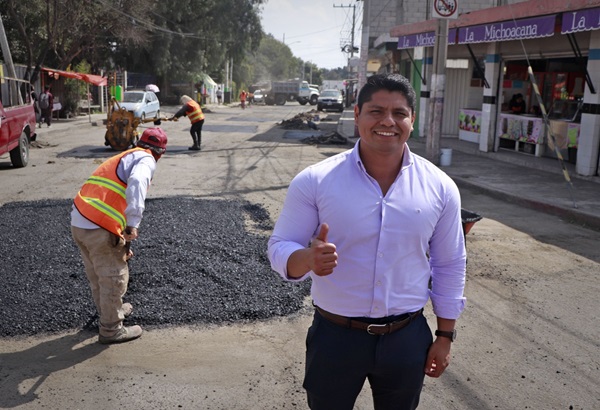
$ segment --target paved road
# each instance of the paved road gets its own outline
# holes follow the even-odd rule
[[[464,206],[480,212],[485,218],[476,224],[468,238],[468,307],[459,323],[459,340],[453,349],[453,363],[441,380],[427,379],[420,407],[424,409],[589,409],[599,407],[598,343],[600,332],[589,324],[597,322],[600,261],[598,232],[569,224],[553,216],[533,211],[462,188]],[[0,408],[35,409],[39,408],[252,409],[307,409],[302,388],[304,339],[311,312],[309,300],[305,309],[290,317],[266,321],[205,327],[150,329],[137,341],[118,346],[99,346],[93,333],[76,330],[62,334],[20,339],[4,339],[0,345]],[[290,179],[306,166],[348,148],[328,145],[314,146],[300,143],[296,135],[286,133],[274,123],[309,109],[293,103],[282,107],[218,108],[208,114],[202,152],[192,153],[186,149],[190,142],[187,120],[163,124],[170,138],[170,151],[161,161],[149,196],[154,197],[185,195],[207,198],[242,198],[263,205],[276,220]],[[47,145],[33,151],[30,167],[14,171],[0,160],[0,203],[44,198],[71,198],[86,177],[102,159],[112,154],[102,146],[104,128],[92,125],[84,119],[78,122],[59,122],[40,130],[40,141]],[[367,386],[356,403],[356,409],[372,409]]]

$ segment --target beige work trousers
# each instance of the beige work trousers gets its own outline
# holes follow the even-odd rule
[[[71,226],[72,236],[79,248],[83,259],[85,271],[89,282],[93,299],[99,315],[99,332],[102,336],[111,337],[123,326],[124,315],[122,309],[123,302],[122,298],[126,292],[128,283],[129,273],[126,258],[125,240],[104,229],[84,229]]]

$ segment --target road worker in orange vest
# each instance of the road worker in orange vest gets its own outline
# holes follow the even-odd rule
[[[73,238],[80,250],[93,299],[99,318],[99,343],[106,344],[126,342],[140,337],[143,329],[137,325],[127,327],[123,325],[123,320],[133,312],[131,303],[122,303],[128,286],[129,274],[127,260],[134,255],[129,246],[138,236],[138,228],[141,222],[145,206],[146,193],[154,174],[157,162],[166,150],[167,136],[161,128],[149,128],[144,131],[135,148],[123,152],[110,158],[100,165],[84,184],[75,197],[71,215],[71,230]]]
[[[183,105],[181,109],[168,120],[176,120],[180,117],[187,116],[191,123],[190,133],[193,141],[193,145],[187,149],[197,151],[201,150],[201,132],[205,117],[198,103],[187,95],[183,95],[180,99],[180,103]]]

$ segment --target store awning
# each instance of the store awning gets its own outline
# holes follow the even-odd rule
[[[428,32],[406,35],[398,37],[398,49],[407,49],[417,47],[433,47],[435,44],[435,31],[428,31]],[[456,38],[457,28],[452,28],[448,30],[448,44],[451,45],[456,44]]]
[[[558,16],[563,16],[562,33],[600,29],[600,9],[589,7],[600,6],[600,0],[546,0],[542,1],[528,1],[473,11],[462,14],[456,19],[448,22],[449,32],[454,29],[458,30],[456,44],[465,44],[549,37],[559,30],[555,25]],[[438,25],[438,19],[429,20],[393,27],[390,31],[390,35],[399,38],[399,48],[407,48],[423,46],[433,46],[435,39],[430,38]],[[422,35],[418,44],[413,36]],[[585,16],[585,22],[581,21]]]
[[[52,76],[56,79],[60,77],[60,76],[73,79],[77,79],[98,86],[107,86],[107,78],[97,75],[82,73],[75,72],[71,71],[66,71],[42,67],[42,71],[46,72],[51,76]]]
[[[567,13],[563,13],[562,17],[561,34],[566,34],[600,29],[600,8],[595,8],[593,9],[579,10]]]
[[[461,28],[458,31],[458,44],[464,44],[506,41],[531,39],[547,37],[553,36],[556,22],[556,15],[550,15],[525,19],[515,20],[511,20]]]

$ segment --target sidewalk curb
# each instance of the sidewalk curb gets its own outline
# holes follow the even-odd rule
[[[559,217],[569,222],[600,231],[600,217],[586,212],[581,211],[575,208],[568,208],[551,204],[541,201],[522,197],[509,192],[491,188],[480,184],[474,183],[465,178],[453,175],[449,175],[455,182],[459,188],[466,188],[509,203],[529,208]]]

